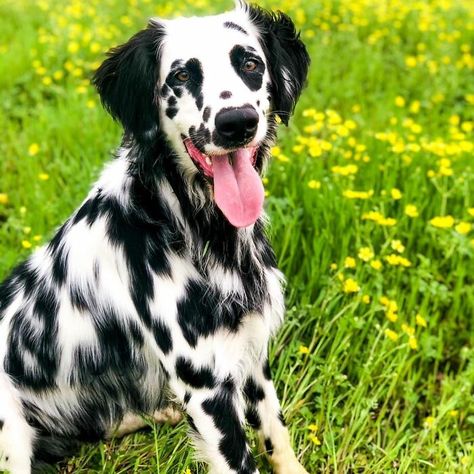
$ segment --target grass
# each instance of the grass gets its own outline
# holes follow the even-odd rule
[[[374,473],[473,472],[474,414],[474,161],[474,9],[471,0],[279,0],[270,4],[291,13],[302,30],[313,60],[308,86],[289,129],[282,129],[266,185],[273,243],[281,266],[288,279],[286,322],[272,346],[272,369],[297,452],[310,473]],[[209,13],[231,8],[231,2],[205,0],[175,2],[151,2],[146,0],[70,1],[4,1],[0,6],[0,130],[0,273],[2,277],[35,246],[45,242],[82,199],[109,154],[119,142],[120,130],[100,107],[88,79],[107,48],[124,41],[152,15],[167,17],[183,13]],[[175,430],[162,425],[124,439],[82,448],[81,454],[57,467],[63,472],[148,473],[203,473],[204,467],[194,461],[184,422]]]

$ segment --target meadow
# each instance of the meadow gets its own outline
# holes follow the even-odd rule
[[[287,275],[287,320],[272,346],[272,368],[294,444],[309,473],[474,473],[474,1],[462,0],[264,0],[262,6],[282,9],[294,18],[311,53],[312,65],[309,81],[289,128],[282,126],[265,183],[271,236],[282,271]],[[93,0],[87,1],[1,0],[0,13],[0,277],[4,277],[15,264],[51,237],[55,228],[76,208],[120,140],[120,127],[104,112],[89,80],[108,48],[120,43],[146,24],[147,17],[216,13],[232,8],[231,0]],[[84,447],[80,454],[46,472],[197,474],[206,470],[194,460],[184,421],[176,428],[162,426],[118,440]],[[259,456],[262,474],[271,471],[263,458]]]

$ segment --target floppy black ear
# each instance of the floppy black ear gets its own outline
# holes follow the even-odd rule
[[[269,63],[270,73],[272,84],[272,93],[274,109],[286,126],[306,82],[310,60],[305,46],[290,17],[280,11],[276,12],[270,12],[254,5],[244,5],[251,21],[258,29],[260,33],[261,43]]]
[[[114,118],[122,123],[125,132],[133,134],[139,141],[148,140],[157,134],[159,116],[157,106],[155,102],[155,89],[158,78],[159,50],[161,40],[164,34],[163,30],[158,24],[150,23],[148,27],[134,35],[128,42],[110,50],[107,54],[107,58],[97,70],[92,80],[100,95],[102,103]]]

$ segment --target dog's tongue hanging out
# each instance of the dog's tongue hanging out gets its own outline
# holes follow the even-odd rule
[[[237,227],[245,227],[255,223],[261,214],[264,200],[264,189],[260,177],[252,164],[255,148],[242,148],[232,153],[232,159],[229,154],[212,157],[215,201],[217,205],[231,224]]]

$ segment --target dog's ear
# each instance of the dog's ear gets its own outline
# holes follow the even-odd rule
[[[246,10],[251,22],[256,26],[259,32],[262,46],[268,60],[272,85],[272,92],[274,111],[279,115],[283,122],[287,125],[297,101],[306,82],[310,61],[306,48],[300,37],[291,18],[282,12],[269,12],[257,6],[242,4],[243,8]]]
[[[147,28],[137,33],[126,43],[110,50],[107,54],[107,58],[97,70],[92,80],[99,93],[104,106],[114,118],[122,123],[126,134],[132,134],[138,141],[149,140],[155,136],[159,125],[159,115],[155,98],[155,89],[158,79],[158,71],[160,44],[164,34],[163,28],[157,23],[149,23]]]

